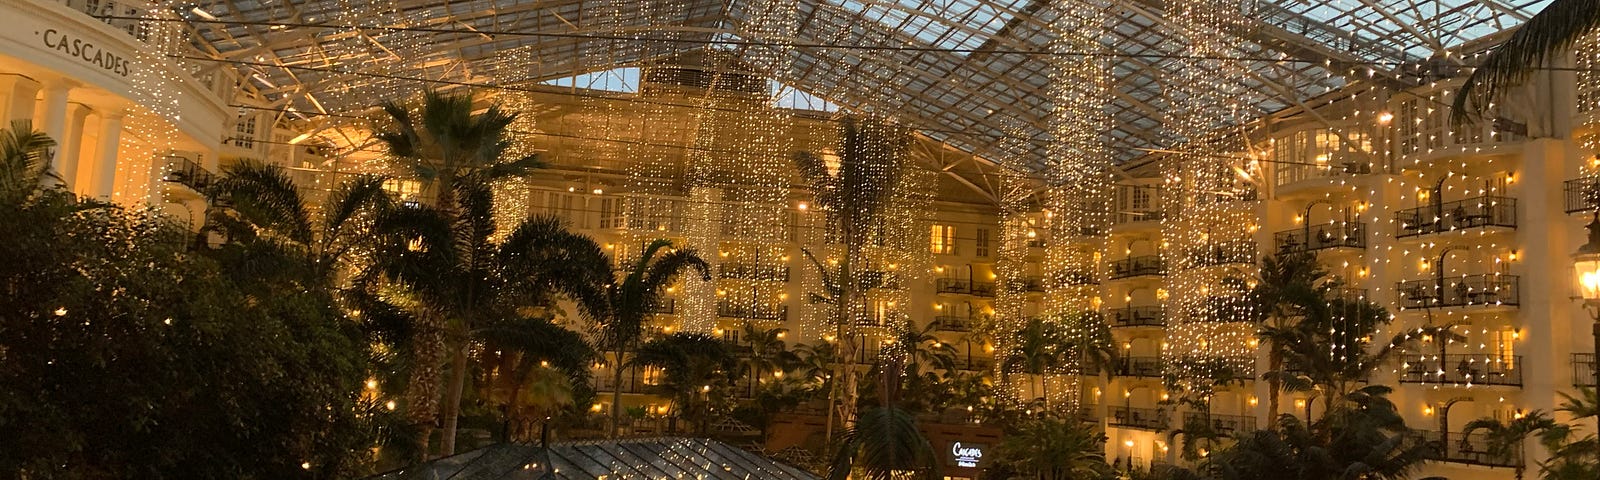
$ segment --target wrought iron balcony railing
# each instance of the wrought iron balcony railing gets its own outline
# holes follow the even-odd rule
[[[1572,353],[1573,373],[1573,386],[1581,386],[1594,387],[1596,384],[1595,372],[1596,366],[1596,355],[1593,353]]]
[[[1339,248],[1365,249],[1367,245],[1365,222],[1334,222],[1325,224],[1286,230],[1274,233],[1274,244],[1279,252],[1300,252]]]
[[[785,282],[789,281],[789,268],[785,266],[736,263],[725,263],[718,266],[720,278],[754,280],[779,281]]]
[[[1515,306],[1519,305],[1519,277],[1514,275],[1477,274],[1461,276],[1399,282],[1397,286],[1400,309],[1496,305]]]
[[[1059,271],[1045,277],[1047,284],[1041,287],[1066,287],[1090,285],[1096,285],[1099,283],[1095,278],[1093,272],[1078,270],[1080,271]]]
[[[1104,312],[1109,325],[1114,328],[1121,327],[1154,326],[1159,327],[1166,325],[1164,310],[1162,306],[1129,306],[1124,308],[1108,309]]]
[[[1600,206],[1600,178],[1581,178],[1564,181],[1565,205],[1565,213],[1587,212]]]
[[[1448,232],[1462,229],[1494,227],[1517,228],[1516,199],[1502,196],[1483,196],[1398,211],[1394,213],[1397,229],[1396,238],[1403,238]]]
[[[1117,366],[1117,375],[1122,376],[1156,378],[1161,378],[1163,371],[1161,358],[1152,356],[1130,356],[1121,358]]]
[[[1185,416],[1185,429],[1201,425],[1209,426],[1214,431],[1226,435],[1244,432],[1251,432],[1256,430],[1256,418],[1252,416],[1238,415],[1228,415],[1203,412],[1187,412]]]
[[[935,330],[946,332],[967,332],[971,331],[974,325],[974,321],[972,318],[963,316],[937,316],[935,319]]]
[[[1491,442],[1485,433],[1466,434],[1457,432],[1445,434],[1434,431],[1420,431],[1433,448],[1430,458],[1439,461],[1487,466],[1516,468],[1524,465],[1521,449],[1511,448],[1504,456],[1491,453]]]
[[[1140,222],[1158,221],[1163,219],[1165,215],[1163,211],[1126,211],[1122,212],[1117,212],[1113,213],[1112,225],[1116,225]]]
[[[957,355],[954,362],[957,370],[968,371],[984,371],[994,366],[994,359],[991,357],[967,355]]]
[[[651,309],[651,313],[656,314],[665,314],[667,315],[674,314],[676,309],[676,299],[667,299],[664,301],[658,301],[655,306]]]
[[[983,297],[995,297],[996,285],[994,282],[971,282],[971,293],[976,296]]]
[[[1256,242],[1245,240],[1236,240],[1209,245],[1188,251],[1184,258],[1180,259],[1177,268],[1186,269],[1233,264],[1253,264],[1256,260]]]
[[[1159,255],[1142,255],[1114,261],[1109,264],[1108,278],[1113,280],[1143,276],[1157,276],[1165,274],[1165,266]]]
[[[1159,408],[1109,407],[1110,418],[1108,423],[1113,426],[1154,430],[1163,430],[1167,428],[1167,415]]]
[[[1521,356],[1508,357],[1464,354],[1447,354],[1442,356],[1438,355],[1408,355],[1404,359],[1400,382],[1405,383],[1454,384],[1461,385],[1490,385],[1519,386],[1523,385]]]
[[[788,307],[784,305],[770,304],[756,305],[737,304],[725,301],[719,303],[717,308],[718,316],[729,318],[752,320],[783,321],[788,320]]]
[[[173,156],[167,158],[169,168],[162,181],[177,183],[185,186],[198,193],[203,194],[215,182],[215,175],[205,169],[197,163],[187,158],[179,156]]]
[[[969,280],[954,278],[940,278],[936,280],[935,289],[937,293],[966,294],[972,294],[973,282]]]

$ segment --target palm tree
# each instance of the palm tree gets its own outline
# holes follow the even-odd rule
[[[1329,274],[1316,260],[1315,256],[1307,252],[1288,251],[1263,258],[1260,279],[1250,286],[1246,296],[1253,309],[1261,317],[1256,320],[1262,324],[1256,334],[1258,339],[1266,344],[1268,355],[1268,372],[1264,376],[1268,382],[1269,418],[1277,418],[1281,411],[1280,397],[1283,386],[1282,376],[1285,352],[1290,346],[1307,342],[1304,329],[1297,328],[1298,319],[1304,315],[1306,310],[1322,303],[1329,288]]]
[[[22,204],[29,198],[40,192],[39,185],[47,184],[55,175],[50,170],[51,159],[56,142],[41,131],[34,130],[29,120],[13,120],[8,129],[0,130],[0,174],[0,202],[7,204]]]
[[[1532,73],[1545,66],[1555,56],[1567,50],[1584,37],[1600,28],[1600,3],[1593,0],[1553,0],[1539,13],[1530,18],[1483,59],[1458,91],[1453,102],[1453,120],[1462,122],[1482,113],[1508,90],[1524,82]]]
[[[787,333],[787,329],[779,327],[768,329],[762,329],[747,321],[743,327],[745,343],[750,347],[750,353],[744,360],[749,375],[750,387],[749,393],[753,396],[757,387],[769,373],[778,379],[799,361],[797,355],[789,349],[783,338]]]
[[[589,388],[590,365],[597,355],[582,335],[542,317],[512,317],[487,321],[474,335],[483,345],[480,364],[484,366],[479,384],[484,392],[479,396],[501,405],[505,422],[511,427],[506,433],[509,440],[530,441],[538,431],[533,427],[580,397],[587,398],[593,396]]]
[[[670,240],[656,240],[648,245],[620,279],[610,275],[600,283],[585,282],[584,288],[601,292],[605,300],[603,305],[589,306],[590,316],[597,322],[598,344],[604,350],[612,354],[612,396],[610,430],[613,438],[621,426],[621,383],[627,354],[637,346],[647,327],[646,321],[656,310],[666,289],[676,282],[679,276],[688,271],[697,272],[703,280],[710,280],[710,265],[692,249],[672,249]]]
[[[831,439],[835,417],[842,422],[849,422],[854,415],[856,381],[854,320],[867,317],[866,290],[875,287],[861,274],[871,268],[864,251],[880,235],[878,229],[889,206],[892,194],[900,183],[906,163],[904,159],[910,143],[909,131],[881,119],[846,117],[841,123],[837,165],[832,165],[821,156],[803,152],[795,155],[794,162],[813,190],[817,205],[826,217],[824,231],[837,234],[832,239],[843,246],[844,252],[830,269],[808,250],[804,252],[820,272],[824,291],[811,297],[814,302],[832,305],[830,320],[834,325],[839,358],[844,361],[835,366],[833,377],[842,380],[831,384],[825,434]]]
[[[1000,370],[1004,376],[1014,372],[1030,375],[1029,391],[1031,396],[1035,392],[1031,377],[1040,377],[1040,387],[1035,398],[1041,398],[1045,407],[1049,408],[1048,374],[1059,372],[1066,364],[1063,360],[1063,355],[1068,349],[1058,324],[1041,318],[1031,318],[1022,329],[1012,334],[1010,355],[1000,361]]]
[[[1008,432],[997,446],[995,463],[1003,465],[1018,473],[1040,480],[1056,480],[1109,478],[1113,473],[1105,458],[1104,452],[1105,436],[1086,424],[1071,418],[1062,418],[1046,415],[1025,420],[1014,432]]]
[[[1535,410],[1505,423],[1492,417],[1482,418],[1468,422],[1463,431],[1463,435],[1469,435],[1481,431],[1485,432],[1490,455],[1505,460],[1515,462],[1516,480],[1522,480],[1525,467],[1519,460],[1525,457],[1525,441],[1533,434],[1556,427],[1556,423],[1548,414],[1541,410]],[[1449,448],[1449,445],[1442,445],[1441,448]]]
[[[523,221],[498,245],[492,239],[495,229],[492,200],[488,184],[468,181],[456,184],[458,210],[419,205],[395,210],[376,221],[378,246],[368,280],[379,277],[401,287],[410,297],[417,322],[410,351],[415,356],[407,396],[417,403],[417,420],[424,422],[437,388],[439,353],[449,353],[450,376],[441,413],[443,434],[441,453],[453,454],[461,400],[468,374],[468,351],[482,326],[517,317],[519,308],[551,306],[554,294],[561,293],[578,300],[579,305],[599,305],[601,296],[583,287],[610,273],[603,252],[591,238],[568,231],[560,219],[536,216]]]
[[[474,97],[471,93],[445,94],[434,89],[425,91],[416,111],[407,102],[393,101],[380,105],[388,118],[377,122],[375,138],[386,146],[391,161],[399,168],[426,182],[433,193],[433,206],[448,211],[455,208],[458,184],[468,180],[484,182],[523,175],[543,165],[536,156],[504,158],[511,143],[506,137],[509,127],[516,118],[518,113],[502,110],[499,105],[491,105],[481,113],[474,113]]]
[[[337,276],[350,266],[348,256],[364,247],[375,219],[388,213],[395,205],[394,199],[383,187],[386,177],[371,175],[359,175],[338,184],[316,216],[284,169],[252,161],[244,161],[224,168],[217,180],[206,193],[211,203],[227,207],[209,209],[201,235],[217,234],[223,238],[219,254],[236,256],[236,267],[254,270],[257,275],[268,274],[255,267],[276,265],[280,267],[274,274],[304,275],[299,281],[337,283]],[[286,256],[293,265],[267,261],[260,256],[267,251]],[[248,250],[230,252],[232,246]]]
[[[710,423],[712,407],[723,400],[738,361],[725,342],[705,334],[689,333],[675,333],[646,343],[639,347],[631,365],[660,368],[663,373],[657,387],[662,395],[672,399],[672,411],[677,418],[684,418],[696,425],[697,434],[704,434]]]
[[[1335,400],[1323,416],[1309,424],[1292,415],[1279,416],[1276,429],[1258,431],[1238,436],[1235,444],[1207,457],[1201,469],[1218,473],[1221,478],[1243,480],[1283,479],[1286,475],[1306,480],[1330,480],[1356,478],[1379,480],[1399,480],[1407,478],[1433,456],[1433,446],[1418,433],[1407,428],[1394,404],[1386,398],[1392,389],[1384,386],[1367,386]]]

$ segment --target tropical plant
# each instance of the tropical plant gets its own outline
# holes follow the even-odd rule
[[[1459,89],[1453,101],[1453,118],[1460,123],[1482,113],[1503,96],[1505,92],[1525,82],[1531,74],[1549,64],[1555,57],[1600,28],[1600,3],[1592,0],[1553,0],[1540,12],[1531,17],[1479,62],[1476,68]]]
[[[381,407],[362,400],[364,342],[335,304],[326,284],[276,285],[295,294],[263,295],[255,283],[274,281],[240,277],[208,257],[189,251],[190,232],[148,210],[133,210],[75,197],[48,178],[48,140],[24,122],[0,134],[0,242],[0,331],[0,439],[0,471],[27,478],[316,478],[361,476],[369,472],[363,459],[376,440],[375,428],[386,416]]]
[[[726,404],[727,394],[738,366],[738,361],[725,342],[708,335],[692,333],[675,333],[646,343],[639,347],[631,365],[659,368],[662,374],[656,386],[658,393],[671,399],[671,410],[676,418],[683,418],[695,425],[697,434],[705,435],[717,405]]]
[[[1397,480],[1408,478],[1434,455],[1434,446],[1418,433],[1407,428],[1394,404],[1385,397],[1393,390],[1383,386],[1366,386],[1335,400],[1323,417],[1309,424],[1292,415],[1280,415],[1277,428],[1239,435],[1235,444],[1209,456],[1202,466],[1204,470],[1217,472],[1221,478],[1233,480],[1274,480],[1288,477],[1306,480],[1334,480],[1355,478]]]
[[[869,318],[865,292],[875,286],[866,273],[871,267],[864,250],[876,241],[893,193],[901,182],[910,141],[909,130],[882,119],[847,117],[841,122],[837,164],[831,163],[820,155],[803,152],[794,155],[795,165],[812,188],[832,243],[842,244],[842,254],[826,265],[808,250],[804,252],[821,274],[823,291],[811,295],[812,302],[832,305],[829,321],[834,325],[838,361],[831,376],[840,380],[831,384],[825,435],[832,438],[835,421],[848,422],[854,417],[856,404],[855,320]]]
[[[582,288],[600,292],[604,299],[603,303],[585,307],[595,324],[599,348],[611,354],[612,392],[610,433],[614,437],[622,425],[621,386],[624,368],[628,363],[626,356],[637,347],[648,326],[646,321],[652,316],[663,299],[664,291],[676,282],[680,275],[693,271],[706,281],[710,278],[710,265],[693,250],[671,248],[671,241],[657,240],[647,245],[638,257],[624,271],[625,275],[619,279],[609,274],[599,282],[581,282]]]
[[[408,407],[416,420],[428,422],[438,378],[438,353],[448,353],[450,375],[440,416],[443,423],[441,453],[453,453],[463,391],[469,377],[468,350],[485,327],[519,317],[520,308],[552,306],[555,294],[563,294],[591,307],[603,303],[598,293],[586,287],[610,275],[602,249],[588,237],[568,231],[561,220],[551,217],[531,217],[521,222],[504,240],[496,244],[492,197],[487,184],[466,181],[456,186],[459,209],[451,210],[422,205],[395,209],[376,221],[377,246],[365,283],[370,290],[379,278],[401,289],[397,297],[404,297],[414,315],[411,374],[407,387]]]
[[[498,406],[505,423],[510,427],[506,437],[513,441],[532,441],[547,418],[579,401],[592,399],[593,393],[589,386],[590,366],[597,355],[583,336],[542,317],[513,317],[487,322],[475,335],[483,345],[479,364],[483,366],[479,383],[483,391],[479,396]]]
[[[1536,438],[1551,455],[1539,464],[1543,480],[1585,480],[1600,477],[1600,440],[1593,433],[1576,438],[1577,432],[1586,419],[1600,417],[1600,400],[1593,389],[1581,388],[1577,395],[1562,394],[1565,399],[1558,411],[1571,415],[1572,419],[1566,423],[1556,421],[1543,411],[1535,410],[1508,422],[1486,417],[1469,422],[1464,429],[1466,436],[1481,431],[1486,434],[1490,455],[1508,461],[1524,457],[1526,439]],[[1520,464],[1515,467],[1518,480],[1523,477],[1525,466]]]
[[[1268,371],[1264,376],[1268,384],[1268,418],[1277,418],[1281,411],[1280,401],[1284,377],[1284,356],[1293,345],[1307,344],[1306,329],[1300,328],[1299,321],[1308,309],[1315,308],[1323,303],[1330,288],[1330,276],[1311,253],[1300,251],[1288,251],[1263,258],[1259,280],[1250,285],[1246,296],[1261,325],[1256,334],[1257,338],[1265,344],[1268,355]]]
[[[798,363],[799,357],[789,349],[783,338],[788,333],[786,328],[761,329],[749,321],[742,328],[744,342],[750,349],[749,354],[742,359],[748,373],[749,392],[752,396],[769,375],[776,380],[782,379],[784,374]]]
[[[386,147],[390,160],[398,169],[426,182],[433,195],[433,206],[447,210],[455,208],[455,195],[464,181],[487,182],[524,175],[543,164],[536,156],[506,158],[511,143],[507,137],[508,129],[517,117],[516,113],[504,110],[497,104],[491,105],[480,113],[474,113],[474,94],[446,94],[433,89],[423,92],[420,104],[403,101],[391,101],[380,105],[387,117],[374,121],[376,133],[374,137]]]
[[[1541,410],[1536,410],[1507,422],[1490,417],[1482,418],[1471,421],[1463,429],[1463,435],[1472,435],[1481,431],[1485,434],[1490,455],[1507,461],[1525,458],[1525,440],[1536,433],[1556,427],[1556,423],[1548,414]],[[1521,462],[1516,462],[1514,467],[1517,480],[1522,480],[1526,465]],[[1450,445],[1441,445],[1440,448],[1450,448]]]
[[[878,480],[937,479],[937,459],[930,443],[916,427],[914,416],[906,410],[890,405],[881,405],[863,411],[855,423],[845,431],[829,468],[828,480],[843,480],[851,478]]]
[[[1113,473],[1104,456],[1106,437],[1085,423],[1069,418],[1061,418],[1051,414],[1027,418],[1013,431],[1008,431],[996,448],[994,463],[1002,465],[1015,473],[1010,478],[1032,478],[1042,480],[1082,480],[1112,477]]]

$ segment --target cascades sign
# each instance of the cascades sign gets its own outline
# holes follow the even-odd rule
[[[949,450],[951,455],[950,459],[950,463],[958,467],[977,468],[983,456],[986,445],[973,443],[965,443],[957,441],[952,443]]]
[[[113,74],[123,77],[128,77],[131,63],[127,57],[113,52],[108,51],[93,43],[52,28],[34,31],[45,47],[66,55],[99,67]]]

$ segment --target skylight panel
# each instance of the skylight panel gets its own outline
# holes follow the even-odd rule
[[[874,21],[903,32],[930,45],[953,50],[971,50],[979,48],[993,36],[1001,31],[1014,17],[1010,12],[1016,2],[1002,0],[1005,10],[979,0],[831,0],[844,9],[861,14],[864,19]]]
[[[775,101],[775,105],[780,108],[826,112],[835,112],[840,109],[839,105],[810,93],[801,90],[778,82],[772,82]]]
[[[545,81],[544,84],[555,86],[627,93],[637,93],[639,87],[640,71],[635,67],[626,67],[609,70],[587,73]]]

